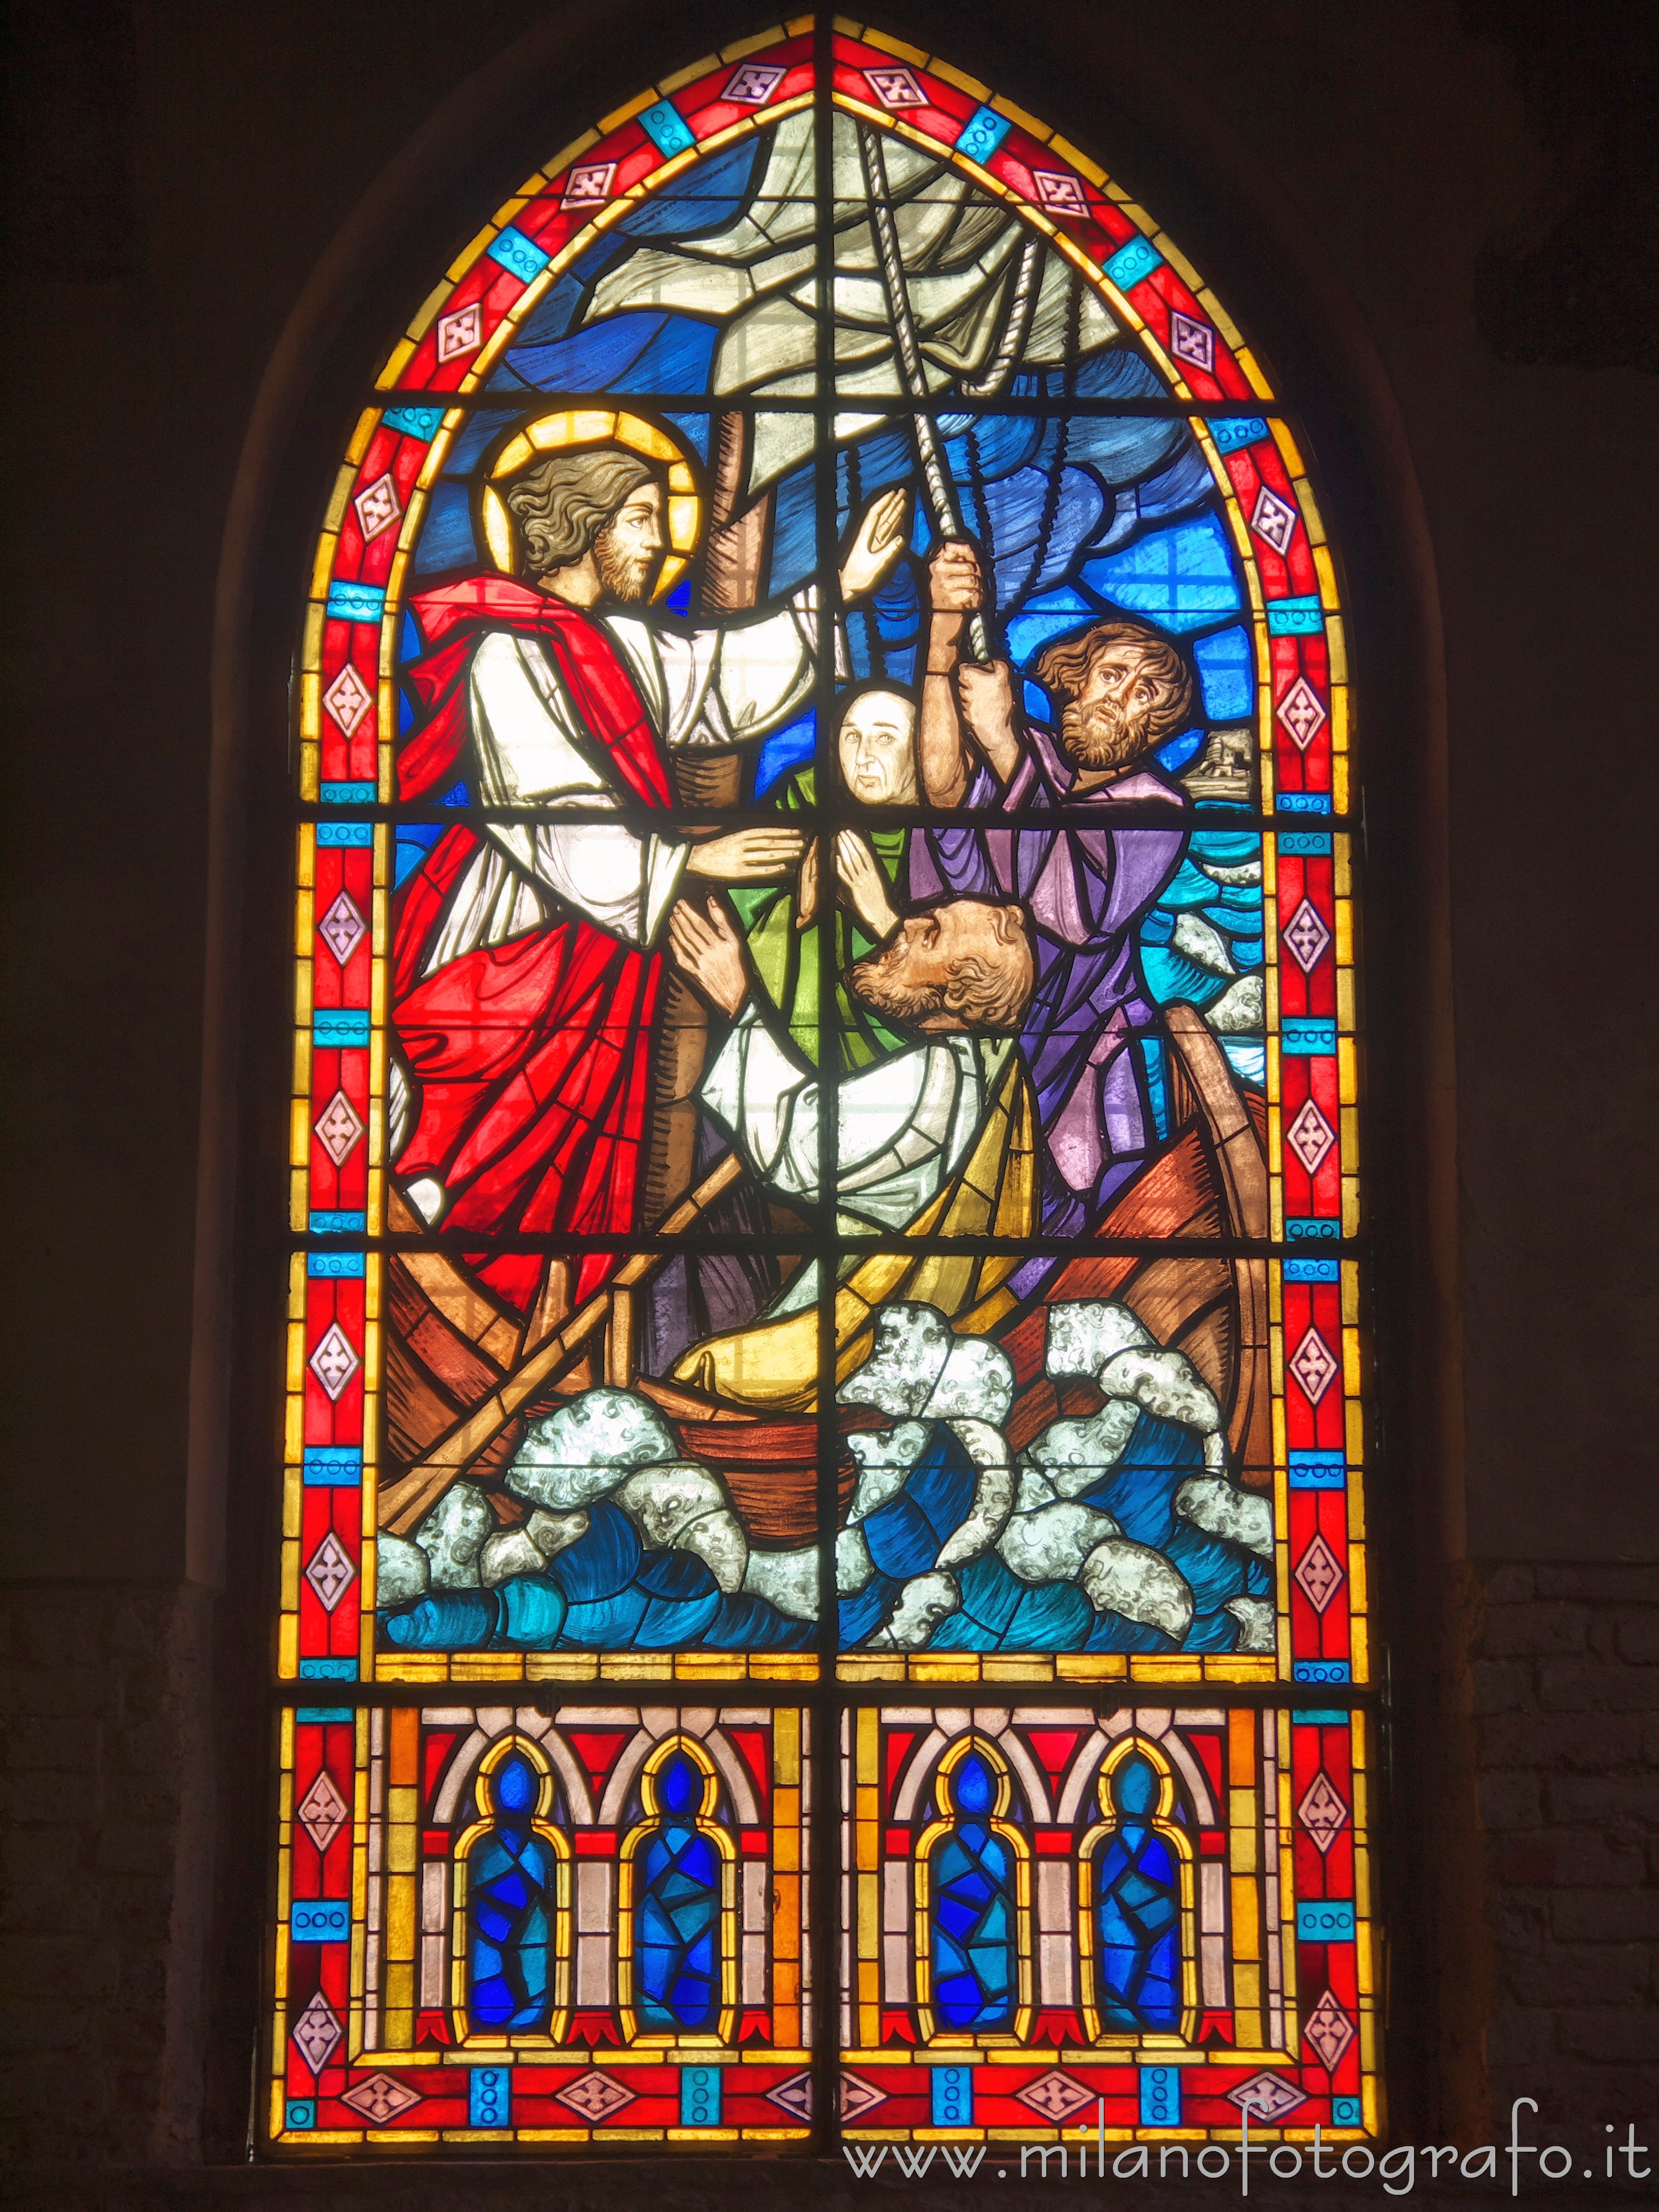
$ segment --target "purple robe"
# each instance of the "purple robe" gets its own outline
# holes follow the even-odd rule
[[[1154,1130],[1140,1040],[1158,1037],[1162,1029],[1139,967],[1139,926],[1176,872],[1188,842],[1187,795],[1148,765],[1071,798],[1078,770],[1057,749],[1049,731],[1030,725],[1021,763],[1006,789],[981,765],[963,803],[987,812],[1038,811],[1064,804],[1073,822],[1085,812],[1098,815],[1100,827],[1036,828],[939,827],[912,838],[909,894],[915,902],[955,896],[1022,900],[1033,920],[1036,982],[1020,1036],[1039,1105],[1042,1232],[1059,1237],[1087,1231],[1103,1218],[1114,1197],[1144,1166]],[[1019,1270],[1012,1285],[1022,1296],[1038,1287],[1056,1262],[1039,1258]],[[1112,824],[1133,806],[1135,818]]]

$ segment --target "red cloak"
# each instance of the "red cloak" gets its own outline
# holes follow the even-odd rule
[[[625,945],[581,915],[568,913],[498,945],[477,947],[421,980],[428,950],[457,884],[484,841],[470,827],[448,828],[394,900],[392,1012],[401,1053],[418,1089],[418,1116],[393,1170],[401,1180],[435,1177],[449,1196],[441,1227],[506,1234],[617,1234],[623,1244],[637,1224],[649,1100],[650,1033],[660,983],[661,956]],[[620,652],[604,625],[586,612],[505,577],[484,574],[417,595],[410,602],[428,648],[405,672],[425,712],[398,757],[399,798],[431,799],[454,775],[469,738],[469,675],[473,653],[486,631],[506,629],[536,641],[550,658],[593,745],[610,760],[622,790],[650,808],[671,803],[666,760]],[[535,1253],[479,1257],[479,1276],[521,1311],[528,1311],[540,1285],[543,1261]],[[587,1297],[611,1273],[621,1255],[587,1254],[578,1263],[575,1297]]]

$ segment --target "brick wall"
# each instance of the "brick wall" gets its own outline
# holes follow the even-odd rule
[[[1480,1795],[1497,1974],[1486,2053],[1492,2106],[1506,2112],[1512,2097],[1530,2094],[1579,2125],[1640,2119],[1659,2109],[1659,1566],[1632,1565],[1502,1565],[1482,1571],[1485,1604],[1474,1641],[1472,1673],[1480,1765]]]
[[[190,1940],[209,1886],[204,1720],[210,1692],[209,1607],[201,1593],[176,1585],[11,1584],[0,1604],[0,1822],[4,1823],[3,1901],[0,1905],[0,2163],[66,2158],[118,2161],[194,2156],[200,2095],[199,1943]]]

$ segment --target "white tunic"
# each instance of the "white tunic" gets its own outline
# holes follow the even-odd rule
[[[902,1229],[937,1195],[965,1160],[981,1123],[991,1090],[1014,1046],[1012,1038],[949,1033],[941,1035],[842,1079],[836,1085],[836,1225],[844,1234]],[[750,1002],[745,1006],[701,1088],[702,1102],[727,1129],[757,1176],[781,1195],[814,1200],[819,1196],[819,1087],[817,1079],[780,1044]],[[799,1309],[816,1295],[816,1266],[803,1270],[771,1310],[781,1313]]]
[[[584,914],[620,940],[644,948],[654,942],[678,884],[689,848],[684,840],[591,822],[560,824],[489,824],[486,843],[463,875],[422,967],[426,975],[481,945],[501,943],[547,919],[547,896]],[[780,613],[748,623],[681,632],[615,613],[599,617],[619,648],[653,726],[667,747],[736,745],[787,723],[810,700],[815,676],[816,593],[799,592]],[[474,656],[470,678],[471,724],[479,775],[478,802],[488,807],[618,809],[623,803],[607,754],[588,734],[555,665],[537,641],[503,629],[485,634]]]

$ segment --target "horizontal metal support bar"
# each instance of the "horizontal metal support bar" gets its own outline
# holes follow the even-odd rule
[[[833,419],[847,414],[887,419],[906,416],[1004,416],[1138,418],[1279,419],[1286,413],[1281,404],[1253,398],[1212,401],[1183,400],[1175,397],[1110,398],[1018,395],[973,398],[946,392],[915,403],[903,394],[882,395],[861,392],[767,397],[622,392],[575,392],[556,387],[526,387],[457,393],[414,388],[374,392],[362,404],[374,409],[398,410],[412,407],[514,413],[552,403],[561,407],[686,413],[804,414]]]
[[[277,1706],[350,1708],[354,1711],[428,1705],[528,1706],[544,1713],[561,1705],[732,1704],[778,1707],[963,1706],[1040,1705],[1099,1711],[1194,1709],[1389,1711],[1389,1699],[1383,1686],[1206,1681],[1179,1683],[1116,1680],[1095,1684],[1041,1679],[856,1682],[833,1680],[795,1682],[737,1678],[636,1678],[579,1681],[282,1682],[270,1685]]]

